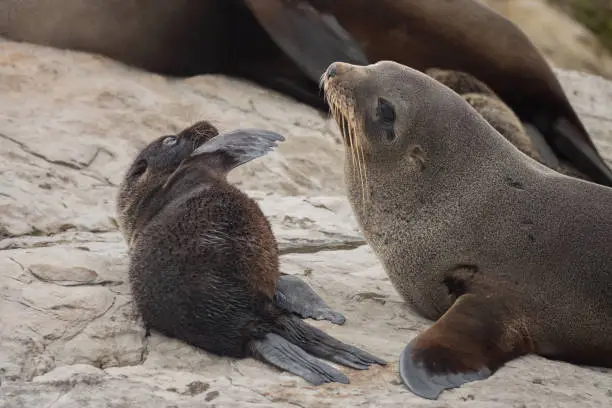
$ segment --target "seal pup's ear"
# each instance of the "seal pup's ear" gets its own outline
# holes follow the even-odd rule
[[[211,164],[223,173],[229,173],[233,168],[265,155],[277,147],[277,143],[286,140],[283,136],[275,132],[259,129],[239,129],[222,133],[212,138],[194,150],[189,159],[190,160],[199,157],[208,157],[218,159]]]
[[[256,0],[245,0],[246,4],[261,25],[274,41],[296,64],[310,79],[318,83],[326,68],[334,61],[340,61],[360,65],[368,65],[368,60],[357,41],[340,25],[333,15],[320,13],[306,1],[268,0],[264,1]]]

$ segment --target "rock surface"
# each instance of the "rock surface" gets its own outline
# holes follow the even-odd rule
[[[575,20],[560,8],[552,4],[547,0],[480,0],[513,22],[524,31],[534,44],[545,56],[552,65],[567,70],[577,70],[612,78],[612,54],[591,31],[582,24]]]
[[[431,324],[406,308],[358,230],[344,194],[342,175],[343,151],[335,124],[315,111],[279,95],[247,83],[218,76],[203,76],[186,80],[170,80],[131,69],[97,56],[1,41],[0,46],[0,324],[0,408],[255,407],[525,407],[558,406],[608,407],[612,405],[612,372],[550,361],[533,355],[510,362],[490,379],[444,393],[437,402],[418,399],[399,383],[396,360],[405,343]],[[317,387],[251,359],[239,360],[217,357],[154,333],[148,340],[134,310],[127,283],[126,247],[116,227],[114,204],[117,184],[138,149],[155,137],[184,128],[199,119],[209,119],[222,129],[246,126],[263,127],[283,133],[288,138],[275,153],[237,169],[229,178],[256,197],[271,221],[281,247],[283,272],[303,276],[328,303],[348,317],[345,325],[337,326],[324,322],[312,322],[333,335],[372,352],[392,363],[388,367],[359,371],[341,368],[350,377],[351,385],[334,384]],[[604,155],[612,160],[612,83],[583,74],[558,71],[564,86]]]

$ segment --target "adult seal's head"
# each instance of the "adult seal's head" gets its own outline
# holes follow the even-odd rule
[[[322,81],[331,110],[345,138],[347,194],[360,227],[398,292],[419,314],[437,322],[409,342],[400,356],[400,376],[409,389],[422,397],[435,399],[443,390],[488,377],[511,358],[530,353],[577,363],[612,367],[612,263],[610,259],[612,188],[560,174],[521,152],[486,121],[461,95],[421,72],[388,60],[365,67],[341,63],[330,64]]]

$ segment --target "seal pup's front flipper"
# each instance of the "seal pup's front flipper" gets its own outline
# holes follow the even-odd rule
[[[238,129],[221,133],[215,136],[194,150],[188,160],[205,156],[216,156],[217,160],[211,165],[224,173],[228,173],[233,169],[238,166],[265,155],[277,147],[277,143],[286,140],[283,136],[275,132],[261,129]]]
[[[321,76],[332,62],[337,61],[347,62],[358,65],[368,65],[368,60],[357,41],[338,23],[334,16],[321,13],[314,8],[306,1],[268,0],[264,1],[256,0],[245,0],[246,4],[261,25],[275,42],[296,64],[309,78],[318,84]]]
[[[458,298],[450,308],[435,324],[412,340],[402,352],[399,361],[400,375],[405,385],[415,394],[428,399],[437,399],[441,392],[446,389],[456,388],[468,382],[486,379],[507,361],[529,352],[527,334],[521,329],[520,320],[509,316],[510,312],[503,306],[503,299],[493,299],[483,295],[465,294]]]
[[[272,329],[278,334],[307,352],[317,357],[321,358],[356,369],[364,370],[373,364],[386,365],[385,361],[365,351],[353,346],[344,343],[332,337],[319,329],[304,322],[299,318],[292,315],[279,317]]]
[[[327,320],[334,324],[340,325],[344,324],[346,319],[342,314],[331,309],[321,297],[305,282],[299,278],[291,275],[281,275],[277,285],[274,299],[277,306],[284,310],[294,313],[303,318],[311,318],[317,320]]]
[[[286,140],[283,136],[275,132],[261,129],[237,129],[221,133],[211,138],[198,147],[186,158],[182,162],[166,181],[162,188],[169,189],[179,180],[190,182],[191,178],[198,178],[202,166],[216,171],[225,177],[233,168],[265,155],[277,147],[277,143]]]
[[[250,342],[249,346],[253,356],[269,363],[281,369],[299,376],[303,378],[314,385],[320,385],[325,383],[334,382],[348,384],[349,380],[345,375],[331,366],[315,358],[277,334],[269,333],[262,339],[254,340]]]

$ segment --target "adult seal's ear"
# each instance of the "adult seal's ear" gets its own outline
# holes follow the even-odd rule
[[[339,23],[333,15],[319,12],[308,1],[268,0],[264,1],[256,0],[245,0],[245,3],[258,21],[273,40],[298,66],[312,80],[318,82],[325,69],[334,61],[341,61],[359,65],[368,65],[368,60],[359,44]]]

